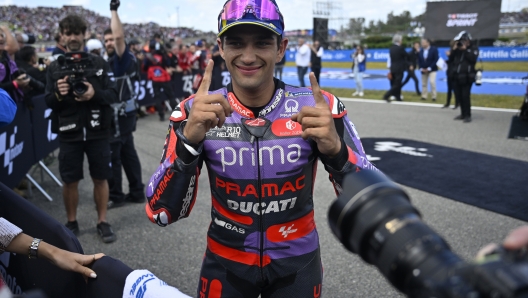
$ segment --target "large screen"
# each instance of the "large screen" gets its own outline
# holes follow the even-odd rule
[[[499,25],[501,16],[501,0],[474,0],[472,1],[455,1],[427,2],[425,17],[425,37],[435,41],[444,41],[453,39],[461,30],[467,31],[472,35],[473,39],[494,39],[498,38]]]

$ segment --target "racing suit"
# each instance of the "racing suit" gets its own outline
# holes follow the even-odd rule
[[[290,116],[299,112],[303,106],[315,106],[315,100],[311,89],[288,86],[275,79],[276,90],[272,100],[256,115],[240,103],[229,86],[209,93],[224,95],[234,111],[221,128],[214,128],[207,132],[203,144],[192,155],[184,144],[183,128],[193,103],[193,97],[183,101],[172,113],[160,166],[151,178],[147,190],[146,213],[151,221],[161,226],[165,226],[188,216],[196,200],[198,178],[203,162],[207,165],[212,199],[211,222],[208,230],[207,247],[198,288],[198,297],[286,297],[320,297],[322,276],[318,236],[314,220],[313,190],[318,157],[323,163],[338,194],[341,189],[341,184],[345,175],[367,168],[376,169],[367,159],[355,127],[346,115],[345,107],[338,98],[327,92],[323,94],[332,112],[337,131],[341,138],[342,150],[333,158],[319,154],[315,140],[302,140],[302,125],[290,120]]]

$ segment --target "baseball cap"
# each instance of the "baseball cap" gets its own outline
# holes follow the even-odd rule
[[[196,46],[201,47],[203,46],[203,44],[202,40],[197,40],[195,43]]]
[[[87,41],[86,46],[88,52],[91,52],[92,50],[101,49],[103,48],[103,44],[97,39],[91,39]]]
[[[465,40],[472,40],[471,34],[469,32],[465,31],[461,31],[456,37],[455,35],[454,41]]]
[[[248,24],[257,25],[265,28],[273,32],[278,35],[282,35],[284,30],[284,20],[278,6],[274,0],[228,0],[224,5],[224,6],[218,17],[218,38],[229,29],[237,25]]]

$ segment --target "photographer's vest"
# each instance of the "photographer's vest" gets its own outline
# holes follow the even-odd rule
[[[139,65],[135,56],[131,52],[127,51],[123,55],[131,55],[132,59],[127,68],[124,75],[120,76],[115,76],[114,59],[116,59],[116,55],[109,58],[108,61],[113,73],[108,75],[111,75],[111,80],[115,81],[117,86],[119,102],[112,105],[114,112],[115,131],[113,135],[115,137],[119,137],[121,131],[119,117],[135,117],[135,114],[138,108],[137,97],[135,90],[135,83],[140,80],[139,71]]]

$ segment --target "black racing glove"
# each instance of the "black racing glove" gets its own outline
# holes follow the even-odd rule
[[[118,0],[111,0],[110,3],[110,10],[113,11],[117,11],[119,6],[120,6],[120,1]]]

